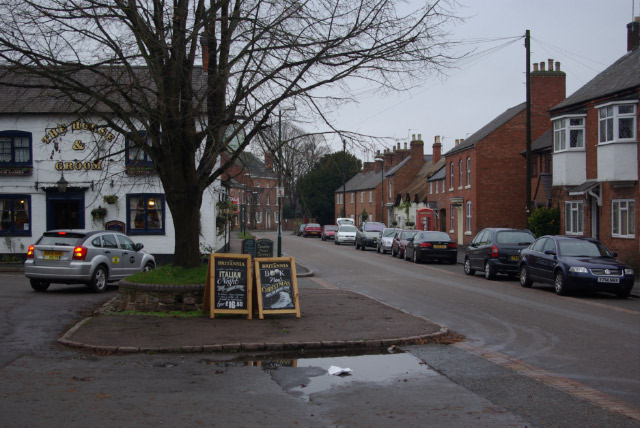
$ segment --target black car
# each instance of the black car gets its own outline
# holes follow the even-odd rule
[[[562,236],[543,236],[521,252],[521,259],[519,264],[520,282],[523,287],[531,287],[533,282],[540,282],[554,285],[556,294],[563,295],[572,290],[604,291],[614,293],[621,298],[628,297],[634,283],[634,271],[627,265],[615,259],[616,254],[611,252],[599,241],[589,238]]]
[[[465,251],[464,264],[464,272],[468,275],[473,275],[476,270],[483,271],[486,279],[494,279],[497,273],[509,274],[516,276],[519,272],[519,263],[520,257],[519,252],[531,244],[535,240],[535,236],[529,231],[524,229],[494,228],[485,228],[478,233],[470,243]]]
[[[444,232],[428,231],[418,232],[414,237],[409,239],[404,251],[404,256],[405,260],[412,260],[415,264],[425,260],[433,260],[446,261],[454,265],[457,260],[457,244],[453,242],[448,234]]]

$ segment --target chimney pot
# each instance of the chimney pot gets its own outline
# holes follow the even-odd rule
[[[397,144],[397,150],[400,150],[401,146],[401,144],[399,141]]]
[[[537,72],[538,72],[538,63],[534,63],[533,66],[534,70],[532,71]]]
[[[550,72],[553,71],[554,60],[550,58],[549,60],[548,58],[548,69]]]
[[[404,150],[407,150],[407,142],[405,142],[404,145]]]
[[[555,71],[557,72],[561,71],[560,67],[560,63],[561,62],[557,61],[555,63]]]
[[[416,140],[415,135],[416,134],[412,134],[412,141],[415,141]]]
[[[545,64],[544,62],[540,62],[540,71],[544,72],[545,70]]]
[[[440,144],[440,136],[438,135],[439,136],[435,136],[435,142],[436,144]]]
[[[418,134],[418,140],[422,140],[421,135],[422,134]]]

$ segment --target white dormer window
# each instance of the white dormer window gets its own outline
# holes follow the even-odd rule
[[[637,105],[631,101],[627,103],[611,104],[606,104],[601,106],[597,106],[599,113],[599,143],[621,142],[632,141],[636,141],[636,135]]]
[[[584,145],[585,121],[584,116],[565,116],[553,120],[553,126],[554,132],[553,136],[554,144],[554,152],[559,152],[567,150],[584,150]]]

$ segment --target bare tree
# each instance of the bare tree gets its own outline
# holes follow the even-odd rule
[[[281,183],[284,188],[284,199],[283,204],[296,213],[298,204],[298,197],[296,183],[298,179],[309,171],[314,164],[323,156],[331,151],[329,146],[323,134],[310,134],[293,124],[286,122],[274,124],[264,129],[255,140],[253,150],[264,157],[266,153],[271,153],[274,160],[276,171],[280,175]]]
[[[131,142],[150,156],[162,183],[175,226],[175,263],[187,267],[199,264],[198,227],[203,191],[213,183],[250,143],[280,108],[295,108],[298,120],[324,119],[326,110],[353,98],[347,84],[353,77],[387,90],[406,89],[432,71],[448,66],[444,26],[453,18],[448,0],[431,0],[413,10],[403,12],[408,6],[404,1],[386,0],[164,0],[0,0],[0,60],[3,66],[0,83],[53,94],[85,117],[98,117],[117,132],[131,135]],[[241,134],[242,144],[232,149],[228,143]],[[199,66],[200,40],[204,65],[208,67],[207,73]],[[221,164],[220,154],[229,150],[229,159]]]

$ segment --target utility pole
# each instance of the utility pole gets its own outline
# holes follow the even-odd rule
[[[526,56],[526,212],[527,224],[531,213],[531,177],[532,173],[531,152],[531,96],[530,73],[530,31],[526,30],[525,38]]]
[[[343,196],[342,200],[343,204],[343,217],[347,217],[346,212],[346,159],[347,161],[346,154],[346,140],[342,138],[343,146]]]
[[[281,166],[282,158],[281,149],[282,143],[281,126],[282,112],[283,111],[279,110],[278,119],[278,157],[277,161],[278,173],[278,186],[277,190],[278,210],[278,225],[277,248],[277,257],[282,257],[282,230],[281,226],[282,220],[282,206],[280,192],[281,194]]]

